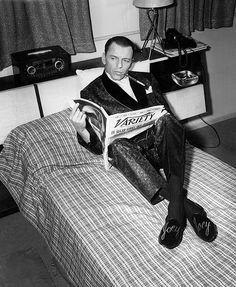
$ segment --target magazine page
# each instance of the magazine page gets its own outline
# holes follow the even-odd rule
[[[122,138],[131,138],[149,128],[162,116],[167,112],[162,104],[157,106],[154,106],[143,109],[128,112],[111,115],[107,118],[106,132],[104,152],[104,157],[105,169],[109,169],[108,147],[115,139]]]
[[[108,155],[108,147],[115,139],[122,138],[130,138],[144,131],[149,128],[162,116],[167,112],[163,105],[159,105],[146,108],[142,109],[123,113],[119,113],[112,115],[108,116],[105,110],[97,104],[85,99],[75,99],[69,102],[70,107],[73,108],[74,104],[79,102],[79,109],[85,113],[88,119],[90,124],[94,130],[98,137],[102,143],[104,148],[103,153],[105,169],[108,170],[110,166]]]
[[[103,144],[104,145],[106,133],[106,129],[107,119],[108,116],[105,110],[101,107],[95,103],[85,99],[79,98],[81,99],[77,99],[71,100],[75,103],[69,103],[72,109],[74,105],[74,104],[79,103],[79,109],[85,113],[90,124],[99,139]]]
[[[161,116],[166,113],[163,105],[157,105],[159,106],[154,106],[146,108],[133,111],[126,112],[124,113],[120,113],[108,116],[107,120],[106,133],[106,140],[110,142],[117,138],[122,137],[130,138],[136,135],[141,132],[139,130],[144,128],[147,129],[150,125],[154,124],[157,119]]]

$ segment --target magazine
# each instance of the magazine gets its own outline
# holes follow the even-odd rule
[[[154,49],[159,52],[169,57],[174,57],[179,55],[179,51],[176,47],[176,49],[167,49],[163,50],[163,48],[161,44],[160,43],[156,43]],[[195,40],[197,45],[195,48],[186,48],[185,51],[186,53],[197,52],[195,51],[205,50],[209,47],[208,45],[201,42],[197,40]],[[184,54],[184,53],[181,49],[181,53]]]
[[[79,98],[81,99],[75,99],[69,102],[71,109],[77,103],[79,103],[79,109],[85,112],[88,120],[91,126],[94,130],[101,142],[103,147],[104,164],[107,171],[110,167],[108,155],[108,147],[115,139],[122,138],[130,138],[144,131],[149,128],[162,116],[167,112],[163,105],[159,105],[137,110],[123,113],[119,113],[111,115],[108,115],[104,108],[100,106],[95,103],[85,99]]]

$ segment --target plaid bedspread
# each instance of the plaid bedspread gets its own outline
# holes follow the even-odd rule
[[[204,206],[218,227],[219,235],[213,243],[206,243],[197,237],[188,223],[181,246],[170,251],[158,244],[158,237],[167,213],[167,202],[164,201],[154,207],[146,201],[114,167],[105,172],[102,158],[91,154],[77,143],[75,131],[68,118],[69,110],[65,111],[22,125],[11,132],[5,142],[3,151],[0,155],[0,179],[10,191],[24,216],[41,232],[54,256],[64,269],[68,277],[75,286],[109,287],[118,286],[137,287],[172,286],[228,286],[235,286],[236,278],[235,270],[236,254],[235,250],[236,230],[236,170],[213,157],[188,145],[186,152],[186,170],[185,185],[189,193],[188,197]]]

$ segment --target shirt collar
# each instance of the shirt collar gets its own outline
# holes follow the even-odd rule
[[[105,71],[106,74],[110,80],[114,82],[120,86],[121,85],[130,84],[129,80],[130,79],[126,76],[120,80],[116,80],[112,79],[112,78],[109,73],[108,73]]]

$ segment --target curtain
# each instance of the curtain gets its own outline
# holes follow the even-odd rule
[[[36,48],[58,45],[65,49],[68,53],[73,54],[85,52],[92,52],[96,51],[93,39],[88,0],[0,0],[0,71],[11,64],[11,53]]]
[[[158,32],[161,37],[165,37],[165,31],[169,28],[176,28],[180,32],[185,35],[189,35],[196,30],[202,31],[206,28],[213,29],[224,27],[231,27],[233,24],[235,9],[236,0],[176,0],[174,5],[164,8],[159,9],[158,26]],[[144,40],[148,32],[150,25],[150,21],[147,16],[147,9],[139,9],[139,20],[141,39]]]

